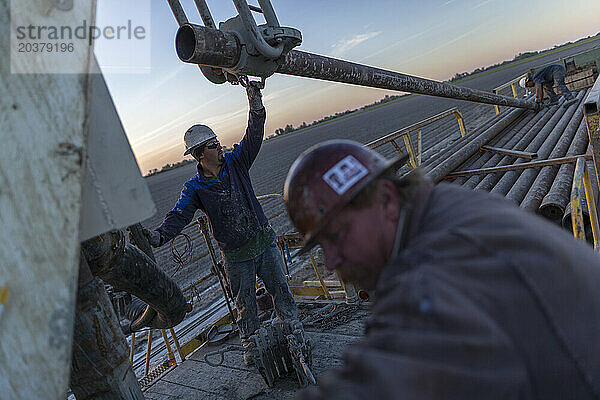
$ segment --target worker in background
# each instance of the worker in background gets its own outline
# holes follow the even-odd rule
[[[565,81],[566,70],[564,66],[559,64],[552,64],[539,69],[537,72],[531,68],[526,77],[520,81],[521,87],[532,88],[535,86],[535,102],[541,105],[544,100],[544,89],[548,92],[549,100],[545,105],[552,106],[558,104],[558,96],[554,91],[553,87],[555,83],[560,93],[566,98],[563,107],[566,108],[577,101],[576,99],[566,86]]]
[[[239,145],[232,152],[223,153],[221,145],[212,129],[204,125],[194,125],[184,135],[186,150],[184,155],[190,154],[198,161],[197,174],[184,184],[180,197],[173,209],[169,211],[161,225],[153,231],[144,231],[153,247],[161,246],[179,234],[182,229],[191,222],[196,210],[201,209],[209,219],[212,233],[220,248],[226,262],[225,269],[238,313],[238,323],[242,345],[245,349],[244,362],[248,365],[252,364],[252,350],[253,342],[247,339],[259,328],[255,290],[256,276],[258,275],[273,298],[276,312],[280,320],[297,320],[297,308],[284,274],[284,264],[277,246],[274,241],[275,235],[254,192],[250,179],[249,170],[260,150],[263,138],[266,114],[260,90],[255,82],[249,82],[246,87],[250,106],[248,125],[245,135]]]
[[[289,170],[284,191],[290,217],[304,237],[306,250],[318,243],[324,250],[327,269],[337,270],[345,280],[356,281],[365,289],[375,289],[375,299],[363,339],[348,347],[343,356],[344,366],[320,377],[319,386],[302,393],[301,399],[597,399],[600,395],[600,305],[598,294],[600,283],[600,258],[588,245],[543,219],[523,211],[501,197],[444,183],[433,186],[418,169],[401,178],[394,173],[407,157],[391,162],[356,142],[337,140],[317,145],[300,156]],[[356,172],[345,178],[341,164],[349,164]]]

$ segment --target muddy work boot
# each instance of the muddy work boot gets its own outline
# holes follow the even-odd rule
[[[242,341],[242,347],[244,348],[243,355],[243,359],[244,363],[246,366],[250,366],[255,364],[255,360],[256,346],[254,342],[252,341]]]

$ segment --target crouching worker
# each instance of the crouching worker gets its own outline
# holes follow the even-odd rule
[[[319,244],[324,249],[327,269],[337,269],[344,279],[357,281],[366,289],[375,289],[375,300],[364,338],[346,349],[343,367],[320,377],[319,386],[302,393],[301,399],[591,399],[600,396],[600,303],[597,292],[600,282],[600,258],[587,244],[577,241],[566,232],[536,216],[520,210],[504,199],[490,194],[443,183],[434,186],[417,170],[400,179],[394,172],[404,159],[390,162],[356,142],[338,140],[322,143],[303,153],[290,169],[285,186],[285,196],[290,217],[305,239],[306,248]]]
[[[225,268],[238,313],[238,323],[242,344],[245,348],[244,362],[249,365],[253,363],[249,338],[259,327],[255,290],[256,275],[258,275],[273,298],[276,312],[280,320],[297,320],[297,308],[285,278],[283,261],[274,240],[275,235],[256,197],[250,179],[249,170],[259,152],[263,139],[266,114],[258,87],[251,83],[247,86],[250,109],[248,125],[245,135],[239,145],[233,151],[224,153],[215,133],[206,125],[194,125],[184,135],[186,150],[184,155],[190,154],[198,161],[197,174],[185,183],[178,201],[173,209],[169,211],[161,225],[153,231],[145,231],[152,246],[161,246],[179,234],[182,229],[192,221],[196,210],[200,209],[206,214],[210,222],[212,234],[219,245],[226,263]]]
[[[544,91],[545,89],[549,96],[548,103],[544,105],[552,106],[558,104],[559,97],[554,91],[553,87],[555,83],[560,92],[565,98],[564,108],[566,108],[577,101],[573,94],[567,87],[565,83],[565,79],[566,71],[565,67],[559,64],[552,64],[540,69],[537,72],[533,69],[530,70],[524,82],[526,88],[531,88],[535,86],[535,102],[541,105],[544,99]]]

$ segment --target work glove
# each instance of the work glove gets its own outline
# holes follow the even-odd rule
[[[246,86],[246,90],[250,106],[250,110],[256,111],[265,108],[262,101],[262,97],[260,85],[262,83],[255,81],[248,81]]]
[[[159,232],[155,230],[151,231],[143,227],[142,231],[144,235],[147,239],[151,246],[156,248],[161,246],[161,236]]]

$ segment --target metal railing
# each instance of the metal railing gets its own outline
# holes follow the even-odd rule
[[[572,217],[572,221],[574,236],[579,239],[586,240],[584,227],[583,210],[581,204],[583,193],[585,193],[593,238],[594,248],[599,251],[599,227],[598,218],[596,210],[596,200],[592,188],[589,171],[585,159],[582,157],[577,160],[574,176],[571,197]],[[600,182],[600,178],[598,175],[600,163],[600,77],[599,77],[585,99],[583,104],[583,108],[595,172],[597,181]]]
[[[593,191],[588,168],[584,157],[580,157],[577,161],[574,174],[571,196],[571,213],[573,232],[575,238],[586,241],[585,226],[582,205],[583,195],[585,194],[593,238],[594,250],[600,250],[599,242],[600,234],[597,212],[596,211],[596,200]]]
[[[449,116],[454,116],[457,120],[461,136],[464,137],[467,133],[462,115],[458,109],[455,107],[413,124],[400,129],[373,141],[365,145],[370,148],[374,149],[388,143],[393,145],[397,152],[404,153],[396,141],[398,138],[402,137],[409,157],[407,163],[412,170],[421,165],[422,157],[422,128],[432,123]],[[414,131],[418,131],[418,151],[416,154],[409,134]]]
[[[517,85],[521,79],[527,76],[527,73],[523,73],[525,74],[520,75],[512,80],[505,83],[493,89],[492,92],[498,95],[500,91],[510,86],[512,93],[513,97],[517,99],[519,98],[517,90]],[[526,96],[530,96],[533,92],[530,88],[526,88]],[[499,106],[494,104],[495,113],[498,114],[500,113]]]

